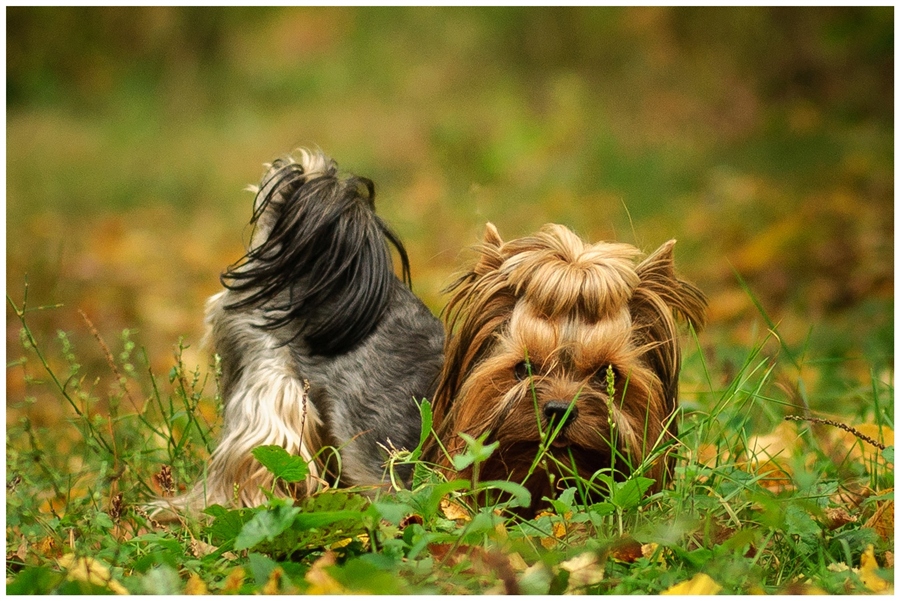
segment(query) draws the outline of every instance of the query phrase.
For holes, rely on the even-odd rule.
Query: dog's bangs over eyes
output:
[[[605,371],[611,363],[620,374],[624,371],[625,366],[639,360],[640,351],[634,347],[632,336],[633,332],[629,313],[625,309],[620,313],[597,322],[589,323],[575,317],[562,317],[555,319],[540,317],[530,303],[522,302],[513,310],[508,327],[500,336],[497,351],[514,360],[507,364],[518,382],[531,376],[546,375],[560,367],[586,378],[598,372],[605,378]]]

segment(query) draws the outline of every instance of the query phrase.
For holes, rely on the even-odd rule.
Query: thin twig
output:
[[[854,428],[845,424],[828,419],[813,417],[809,417],[790,415],[783,418],[788,421],[806,421],[833,426],[848,432],[862,440],[881,450],[885,450],[886,446],[876,441],[870,437],[860,432]]]
[[[79,313],[103,351],[108,364],[114,373],[116,380],[131,403],[136,412],[141,412],[131,395],[127,387],[125,378],[121,374],[118,368],[110,350],[103,339],[99,332],[83,310],[79,309]]]

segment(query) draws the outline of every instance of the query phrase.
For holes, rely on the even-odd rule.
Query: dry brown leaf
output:
[[[848,523],[852,523],[857,521],[857,516],[852,516],[843,508],[827,508],[824,512],[826,520],[825,519],[825,524],[828,530],[835,530]]]
[[[609,553],[609,557],[624,563],[632,563],[643,557],[643,552],[642,545],[634,539],[628,537],[619,540],[614,543],[610,549]]]
[[[709,576],[703,573],[698,573],[692,579],[675,585],[660,593],[662,595],[715,595],[723,588],[718,584]]]
[[[865,527],[874,529],[884,540],[891,540],[894,535],[894,503],[892,499],[887,501],[882,501],[877,503],[877,508],[875,512],[865,524]]]
[[[201,558],[213,553],[218,548],[203,541],[199,541],[192,538],[189,544],[189,551],[194,557]]]
[[[27,555],[28,545],[24,538],[23,538],[15,551],[8,552],[6,557],[7,569],[12,572],[17,572],[22,569]]]
[[[804,583],[794,583],[789,585],[783,590],[781,594],[786,595],[827,595],[826,591],[811,583],[806,582]],[[757,594],[764,594],[766,593],[761,591]]]

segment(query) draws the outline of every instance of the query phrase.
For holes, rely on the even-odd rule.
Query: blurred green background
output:
[[[551,221],[565,223],[590,240],[617,238],[649,251],[675,237],[681,274],[700,285],[711,297],[710,326],[701,338],[708,361],[727,377],[729,356],[759,339],[767,329],[753,299],[771,315],[784,342],[802,359],[811,390],[835,373],[893,381],[894,11],[890,8],[48,8],[8,7],[7,14],[7,294],[20,305],[27,276],[29,306],[61,303],[63,307],[30,315],[39,340],[53,346],[58,328],[69,332],[88,373],[108,373],[104,355],[78,311],[85,312],[114,352],[120,331],[130,327],[157,372],[166,373],[180,335],[191,345],[189,359],[206,364],[199,347],[204,299],[219,289],[218,274],[242,254],[253,195],[241,189],[259,180],[266,162],[301,145],[323,148],[345,169],[376,181],[379,210],[400,233],[411,257],[415,290],[437,314],[444,303],[441,291],[490,220],[506,238],[524,235]],[[8,369],[8,402],[17,405],[29,392],[22,369]],[[22,354],[18,321],[6,310],[9,361]],[[34,403],[30,410],[38,421],[52,420],[63,411],[56,403]],[[736,273],[748,283],[753,295],[741,288]]]

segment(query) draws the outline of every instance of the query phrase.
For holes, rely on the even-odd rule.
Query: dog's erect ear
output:
[[[496,227],[489,221],[486,225],[481,245],[478,247],[479,255],[479,259],[473,270],[476,275],[480,277],[499,268],[503,261],[500,252],[503,242]]]
[[[486,222],[485,231],[483,237],[483,244],[499,247],[503,244],[503,242],[495,225],[490,222]]]
[[[675,240],[670,240],[661,246],[636,267],[636,272],[641,280],[639,286],[655,293],[680,317],[687,320],[698,330],[705,324],[707,301],[704,294],[694,285],[679,279],[676,275],[674,265],[674,252]]]

